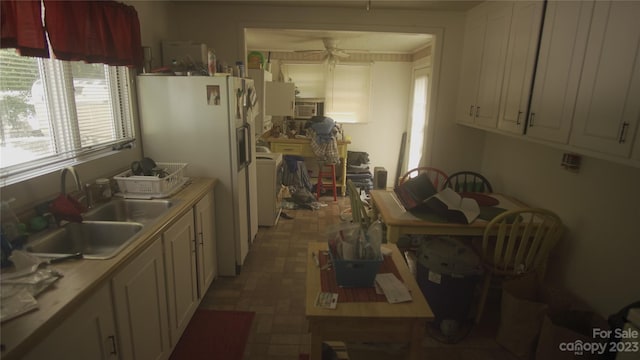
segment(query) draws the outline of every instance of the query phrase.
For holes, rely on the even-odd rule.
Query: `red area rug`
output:
[[[253,319],[255,314],[251,312],[233,311],[223,311],[198,309],[186,329],[171,356],[170,360],[212,360],[216,359],[235,360],[242,360],[245,348],[250,332]]]

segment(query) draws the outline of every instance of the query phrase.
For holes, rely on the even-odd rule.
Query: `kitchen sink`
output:
[[[108,259],[115,256],[135,239],[144,225],[137,222],[99,221],[85,221],[81,223],[68,223],[59,228],[32,236],[25,247],[26,251],[42,256],[55,257],[78,253],[82,253],[85,259]]]
[[[82,216],[85,221],[109,221],[136,222],[145,224],[152,222],[166,212],[176,204],[176,200],[147,200],[125,199],[114,199],[104,204],[98,206],[86,212]]]

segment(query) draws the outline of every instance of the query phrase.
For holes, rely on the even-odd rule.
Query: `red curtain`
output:
[[[44,28],[42,23],[41,0],[2,0],[0,3],[0,48],[16,48],[24,56],[49,57]]]
[[[113,1],[69,0],[43,0],[45,11],[45,27],[43,28],[41,18],[41,0],[1,0],[1,47],[19,48],[21,55],[27,56],[48,57],[48,48],[45,36],[45,29],[48,34],[51,48],[56,59],[74,61],[85,61],[89,63],[104,63],[109,65],[139,67],[143,66],[143,56],[138,15],[134,7]]]
[[[137,13],[133,7],[113,1],[72,1],[44,0],[45,8],[45,23],[52,49],[57,59],[65,60],[82,60],[92,63],[103,63],[111,65],[120,65],[136,67],[141,67],[143,63],[143,58],[140,33],[140,27]]]

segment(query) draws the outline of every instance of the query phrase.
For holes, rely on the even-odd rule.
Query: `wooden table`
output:
[[[339,298],[337,309],[324,309],[315,306],[315,300],[321,289],[321,279],[320,270],[313,259],[312,254],[327,250],[327,242],[311,242],[308,247],[307,275],[306,286],[306,317],[308,321],[311,338],[310,360],[321,360],[322,341],[385,342],[410,343],[408,358],[414,360],[422,359],[421,355],[422,349],[421,343],[424,335],[426,321],[435,318],[432,311],[405,263],[397,247],[391,244],[382,245],[392,251],[392,258],[404,282],[410,290],[413,300],[409,302],[393,304],[386,302],[351,302],[341,303]]]
[[[437,235],[470,236],[481,236],[488,222],[481,219],[477,219],[470,224],[453,223],[444,221],[430,220],[426,217],[419,217],[408,211],[403,207],[393,190],[372,190],[370,192],[375,212],[379,214],[383,222],[387,228],[387,243],[396,243],[401,235],[408,234]],[[497,199],[500,203],[495,206],[509,210],[527,206],[521,202],[505,195],[492,193],[494,194],[487,194]]]
[[[311,138],[299,138],[295,139],[283,138],[272,138],[270,137],[265,140],[270,143],[270,150],[275,153],[281,153],[287,155],[295,155],[310,158],[316,158],[316,156],[311,148]],[[341,189],[341,194],[344,198],[346,194],[347,156],[347,147],[350,141],[346,140],[338,140],[337,143],[339,156],[341,164],[338,165],[341,167],[340,176],[337,180],[337,184]]]

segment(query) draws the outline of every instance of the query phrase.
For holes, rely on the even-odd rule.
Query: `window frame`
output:
[[[60,60],[36,58],[40,79],[43,83],[44,99],[49,117],[55,117],[56,121],[51,121],[50,136],[53,148],[53,152],[42,157],[5,167],[0,163],[0,186],[3,187],[35,178],[39,176],[59,170],[64,167],[76,165],[111,155],[124,148],[134,146],[126,144],[133,143],[138,139],[135,112],[135,74],[133,69],[123,66],[103,65],[105,69],[105,78],[111,105],[111,115],[110,119],[114,137],[113,141],[103,141],[99,143],[82,146],[79,134],[80,128],[80,122],[76,113],[76,98],[71,67],[73,62]],[[61,111],[67,113],[62,117],[51,111],[49,96],[53,88],[57,89],[57,96],[61,96],[65,99],[57,104],[65,106]],[[6,52],[14,49],[1,49]]]

